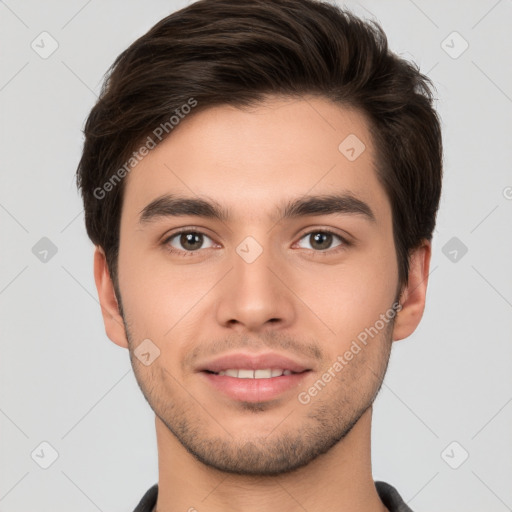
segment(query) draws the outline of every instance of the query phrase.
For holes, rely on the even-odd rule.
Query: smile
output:
[[[258,369],[254,370],[250,369],[229,369],[218,372],[212,372],[218,375],[223,375],[236,378],[243,379],[266,379],[283,376],[287,376],[297,372],[292,372],[291,370],[277,369]]]

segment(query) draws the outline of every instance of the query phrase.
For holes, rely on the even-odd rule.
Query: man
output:
[[[393,341],[408,337],[419,324],[424,310],[432,237],[441,189],[442,153],[440,129],[428,81],[414,66],[389,52],[383,30],[327,3],[304,0],[201,0],[162,20],[118,57],[84,129],[86,139],[77,179],[83,195],[88,234],[96,246],[94,272],[107,335],[115,343],[128,349],[136,379],[155,416],[159,462],[159,482],[147,492],[135,511],[328,511],[374,512],[410,510],[393,486],[372,479],[370,449],[372,405],[384,378]]]

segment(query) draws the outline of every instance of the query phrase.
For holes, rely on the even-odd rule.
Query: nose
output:
[[[293,293],[286,283],[286,271],[283,267],[283,263],[272,257],[269,250],[264,251],[251,263],[234,251],[232,262],[233,267],[221,284],[218,290],[216,312],[218,321],[221,325],[241,332],[246,331],[256,332],[268,329],[278,329],[290,326],[296,318],[296,310]]]

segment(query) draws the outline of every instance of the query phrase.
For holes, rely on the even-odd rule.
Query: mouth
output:
[[[268,379],[302,373],[310,370],[305,370],[301,372],[294,372],[288,369],[255,369],[257,370],[249,369],[229,369],[216,372],[205,369],[205,372],[213,375],[226,376],[241,379]]]
[[[210,362],[198,368],[198,372],[204,380],[209,389],[222,396],[236,402],[244,402],[261,403],[279,399],[293,399],[293,391],[299,387],[307,377],[313,370],[305,365],[285,356],[266,353],[268,354],[231,354]]]
[[[217,372],[209,371],[200,372],[209,388],[215,392],[236,402],[262,403],[280,399],[293,399],[293,391],[304,388],[303,382],[312,370],[305,370],[301,372],[293,372],[289,370],[277,369],[228,369]]]
[[[272,352],[262,353],[230,353],[198,365],[195,371],[204,371],[215,374],[225,375],[236,378],[269,378],[278,377],[283,375],[287,376],[294,373],[300,373],[313,368],[310,365],[304,362],[299,361],[289,356]]]
[[[232,353],[211,361],[199,366],[196,370],[203,379],[208,387],[216,393],[235,401],[254,402],[266,402],[282,398],[290,398],[294,389],[298,387],[313,370],[309,364],[300,362],[290,357],[274,353],[255,354],[247,353]]]

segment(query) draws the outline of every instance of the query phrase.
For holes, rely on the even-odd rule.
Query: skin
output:
[[[390,203],[375,171],[377,159],[366,120],[362,115],[319,98],[270,97],[248,110],[222,105],[190,115],[126,177],[120,230],[119,289],[123,312],[121,316],[102,248],[95,252],[95,277],[107,334],[114,343],[129,350],[136,378],[155,415],[159,462],[159,492],[156,510],[168,512],[189,510],[228,511],[386,511],[376,492],[371,472],[370,443],[372,404],[384,377],[392,342],[411,335],[423,315],[431,250],[427,241],[411,253],[408,285],[400,291]],[[216,391],[194,370],[199,362],[234,349],[253,353],[271,350],[307,361],[312,369],[299,386],[274,400],[253,404],[232,400]],[[346,191],[370,205],[375,222],[359,214],[325,214],[279,220],[279,209],[285,202],[309,195],[333,194]],[[224,221],[196,216],[162,216],[141,224],[140,211],[164,193],[214,200],[230,212]],[[395,319],[384,327],[307,405],[298,401],[298,393],[308,390],[366,328],[373,326],[382,314],[389,310],[399,294],[402,308]],[[367,147],[355,161],[349,161],[337,148],[349,134],[355,134]],[[207,235],[199,249],[186,251],[178,236],[168,240],[181,227]],[[147,367],[134,356],[134,349],[147,338],[159,348],[161,354]],[[235,250],[247,236],[254,237],[264,252],[249,264]],[[329,229],[351,242],[348,246],[335,236],[324,250],[309,235]]]

